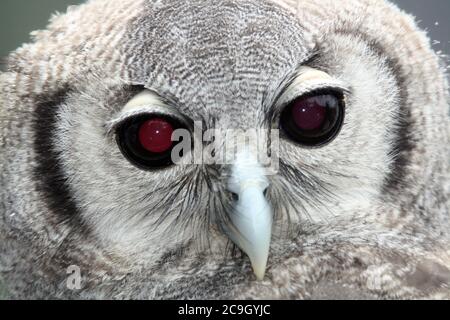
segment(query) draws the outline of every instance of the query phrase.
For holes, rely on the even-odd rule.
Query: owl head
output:
[[[361,297],[404,297],[446,296],[450,274],[449,175],[450,143],[448,88],[440,58],[431,49],[426,35],[418,30],[412,18],[384,0],[310,0],[126,1],[92,0],[53,17],[47,29],[33,33],[34,40],[9,55],[7,71],[1,74],[0,152],[0,272],[12,294],[19,297],[142,298],[312,298],[338,291],[343,297],[361,291]],[[68,287],[68,269],[76,267],[80,280],[78,288]]]

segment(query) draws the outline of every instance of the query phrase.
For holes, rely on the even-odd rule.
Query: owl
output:
[[[448,86],[442,57],[433,52],[426,34],[418,29],[413,18],[384,0],[186,0],[91,0],[52,17],[48,29],[34,32],[32,43],[25,44],[8,56],[6,70],[0,77],[0,276],[12,298],[94,299],[450,299],[450,131]]]

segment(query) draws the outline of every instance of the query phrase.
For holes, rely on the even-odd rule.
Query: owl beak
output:
[[[230,214],[231,225],[227,229],[227,233],[231,240],[248,255],[252,265],[253,270],[258,280],[263,280],[265,273],[269,252],[272,228],[272,222],[273,216],[272,209],[264,194],[269,185],[268,181],[263,169],[258,163],[256,159],[248,152],[239,154],[233,167],[232,174],[229,180],[228,189],[237,195],[238,199],[234,205],[234,209]]]

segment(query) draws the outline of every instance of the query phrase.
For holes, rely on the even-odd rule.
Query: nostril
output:
[[[264,197],[268,197],[267,196],[269,192],[269,188],[266,188],[263,192]]]
[[[230,193],[233,200],[234,201],[236,201],[236,203],[239,199],[239,195],[237,193],[231,192]]]

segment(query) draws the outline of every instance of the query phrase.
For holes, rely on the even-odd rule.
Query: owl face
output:
[[[398,148],[405,100],[394,59],[373,39],[336,18],[336,28],[314,26],[315,15],[306,8],[293,10],[288,4],[254,0],[226,1],[141,1],[131,7],[127,24],[108,30],[112,38],[107,46],[113,53],[109,59],[90,58],[95,54],[101,57],[105,48],[84,46],[83,72],[70,73],[72,80],[52,94],[41,94],[29,125],[33,133],[32,148],[35,158],[29,172],[36,186],[43,209],[39,214],[70,250],[61,256],[62,264],[89,266],[87,256],[94,255],[95,269],[120,274],[134,273],[150,280],[152,289],[161,296],[173,296],[172,283],[178,283],[176,296],[199,296],[182,284],[193,280],[200,288],[207,288],[218,276],[231,278],[217,288],[222,294],[208,287],[207,292],[214,296],[227,295],[240,286],[256,279],[262,280],[290,257],[300,238],[304,245],[325,242],[332,238],[369,237],[383,228],[377,223],[379,207],[389,210],[393,207],[385,193],[393,190],[399,177]],[[277,150],[269,155],[278,164],[275,172],[259,163],[251,138],[243,149],[225,147],[231,133],[254,129],[265,132],[258,137],[270,149],[276,142]],[[187,162],[174,164],[172,151],[176,146],[172,135],[178,128],[187,132],[195,146],[182,154]],[[200,158],[204,160],[207,154],[231,154],[231,161],[192,163],[196,147],[201,144]],[[221,140],[208,138],[205,134],[209,130],[224,133]],[[123,289],[138,297],[139,289],[122,282]],[[103,1],[97,1],[99,11]]]
[[[384,61],[363,42],[344,35],[325,40],[313,46],[305,40],[306,31],[292,14],[269,3],[249,1],[235,3],[226,1],[218,5],[207,5],[191,2],[172,11],[173,3],[165,3],[158,6],[149,5],[148,12],[130,26],[127,35],[135,46],[124,48],[130,81],[114,80],[110,75],[81,77],[79,87],[69,90],[61,104],[52,109],[58,122],[43,129],[42,137],[51,136],[60,170],[71,180],[69,192],[79,215],[108,246],[154,259],[177,246],[199,245],[206,241],[227,240],[227,234],[221,235],[228,217],[234,214],[241,191],[231,192],[228,187],[231,179],[242,179],[243,172],[231,174],[239,159],[226,164],[196,164],[174,165],[148,162],[140,153],[130,159],[126,153],[136,142],[125,141],[137,136],[146,122],[159,119],[192,131],[192,123],[204,124],[203,130],[254,129],[279,130],[279,170],[275,175],[263,170],[250,180],[265,178],[267,186],[258,190],[264,202],[271,208],[267,214],[274,222],[273,241],[285,235],[285,227],[304,232],[311,226],[331,223],[335,220],[353,219],[361,208],[371,208],[390,171],[392,145],[390,133],[398,108],[394,77]],[[319,135],[317,141],[310,144],[302,140],[311,130],[298,131],[301,126],[318,125],[301,111],[291,110],[296,103],[302,103],[300,109],[311,108],[305,100],[332,100],[323,102],[308,102],[321,106],[332,103],[338,95],[343,101],[336,112],[342,113],[343,122],[329,125],[342,127],[334,139],[328,142]],[[258,195],[253,195],[245,210],[258,211]],[[339,115],[321,115],[332,122],[339,122]],[[217,142],[214,147],[219,153],[225,147]],[[256,162],[247,166],[249,170],[258,166]]]

